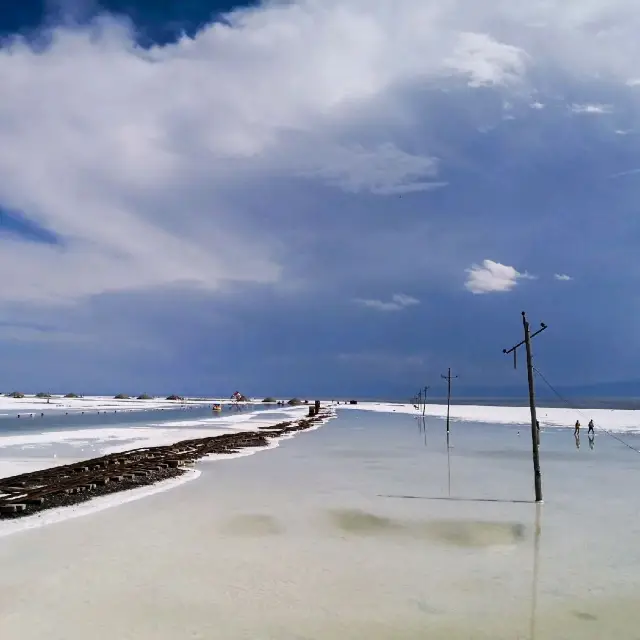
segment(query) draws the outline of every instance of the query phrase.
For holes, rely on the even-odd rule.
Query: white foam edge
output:
[[[302,433],[314,431],[320,428],[325,424],[336,417],[336,413],[332,413],[327,417],[316,423],[312,426],[300,431],[295,431],[270,439],[266,446],[248,448],[232,454],[211,454],[199,460],[201,462],[226,460],[250,456],[260,452],[270,450],[278,447],[282,441],[291,439]],[[268,429],[264,429],[258,433],[268,433]]]

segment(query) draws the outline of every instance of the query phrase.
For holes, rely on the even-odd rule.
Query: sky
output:
[[[523,352],[517,369],[502,351],[523,339],[522,310],[535,331],[543,321],[549,328],[534,339],[535,365],[555,387],[611,391],[619,381],[633,395],[638,373],[640,126],[640,5],[634,0],[301,0],[238,4],[199,0],[109,0],[104,2],[24,0],[0,5],[0,307],[0,391],[106,393],[248,394],[407,397],[426,384],[436,396],[447,390],[441,375],[452,367],[458,394],[502,394],[507,388],[527,392]]]

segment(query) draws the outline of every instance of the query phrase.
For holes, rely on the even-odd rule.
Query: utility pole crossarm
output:
[[[517,367],[516,353],[518,348],[523,345],[526,345],[526,339],[520,342],[508,350],[503,348],[503,354],[507,355],[513,352],[514,368],[515,370]],[[529,336],[529,340],[536,336],[546,329],[547,325],[541,322],[541,328],[536,332],[530,335]],[[525,312],[522,312],[523,322],[526,322]]]
[[[513,352],[521,346],[526,344],[526,340],[522,340],[522,341],[511,348],[507,350],[508,349],[503,349],[503,353],[507,355]],[[536,332],[530,335],[528,339],[531,339],[539,334],[547,328],[549,327],[546,324],[541,322],[541,328]],[[525,312],[522,312],[523,318],[526,322]]]

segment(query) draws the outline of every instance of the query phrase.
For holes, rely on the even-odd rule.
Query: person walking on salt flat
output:
[[[588,424],[588,435],[590,434],[594,434],[594,423],[592,419],[591,419]]]
[[[580,430],[580,425],[581,427],[579,420],[577,420],[575,424],[574,432],[574,436],[579,436]]]

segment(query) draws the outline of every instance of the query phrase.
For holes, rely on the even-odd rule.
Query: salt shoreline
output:
[[[90,396],[74,398],[67,398],[56,396],[49,398],[37,398],[33,396],[21,398],[13,398],[5,396],[0,396],[0,415],[27,414],[33,412],[37,413],[45,411],[59,413],[65,410],[70,412],[97,410],[137,411],[139,410],[178,409],[184,406],[205,406],[216,402],[224,404],[230,404],[229,399],[201,398],[196,399],[186,398],[182,400],[168,400],[164,398],[155,398],[147,400],[140,400],[136,398],[122,399],[106,396]]]
[[[633,433],[640,432],[640,410],[620,409],[595,409],[554,408],[538,406],[537,411],[538,418],[543,428],[572,428],[577,419],[586,426],[590,418],[594,420],[597,429],[604,429],[618,433]],[[450,409],[450,417],[452,421],[471,422],[520,426],[530,424],[529,406],[516,407],[473,405],[456,405],[452,403]],[[387,413],[401,413],[422,416],[422,411],[416,409],[413,404],[365,402],[354,405],[338,405],[338,410],[358,410]],[[447,405],[427,404],[425,410],[425,418],[447,418]]]
[[[155,398],[150,400],[120,399],[104,396],[88,396],[81,398],[70,398],[54,397],[48,405],[46,399],[30,397],[19,399],[0,396],[0,417],[22,417],[37,416],[41,413],[48,415],[75,414],[83,412],[116,412],[121,413],[187,409],[203,407],[215,403],[229,406],[232,402],[227,398],[186,398],[182,400],[167,400],[163,398]],[[578,419],[588,422],[592,417],[598,426],[617,432],[640,431],[640,409],[564,408],[538,406],[538,416],[543,427],[570,427]],[[523,425],[529,422],[528,406],[457,405],[454,400],[451,406],[451,419],[455,421],[467,421],[489,423]],[[338,409],[417,414],[413,404],[364,401],[355,405],[339,404]],[[427,403],[425,413],[427,417],[445,418],[447,409],[446,405]],[[207,421],[186,419],[163,424],[162,426],[200,426]],[[227,414],[222,416],[226,421],[242,420],[241,416]],[[258,400],[250,400],[246,406],[250,408],[264,403]],[[321,400],[323,407],[332,403],[328,400]],[[274,405],[273,410],[282,410],[279,406]],[[285,406],[285,410],[296,407]]]
[[[124,420],[117,424],[100,424],[78,428],[46,429],[44,424],[39,424],[36,433],[32,429],[0,434],[0,477],[8,476],[58,465],[76,462],[84,459],[121,452],[137,448],[170,445],[180,440],[208,437],[241,430],[256,430],[274,423],[274,415],[282,416],[282,420],[303,418],[308,410],[308,406],[279,408],[270,411],[247,411],[227,415],[203,416],[195,420],[170,421],[158,422],[160,413],[153,414],[159,416],[153,422],[129,424]],[[41,455],[34,457],[31,451],[39,452],[50,451],[44,460]],[[65,455],[60,450],[61,446],[68,451]]]

